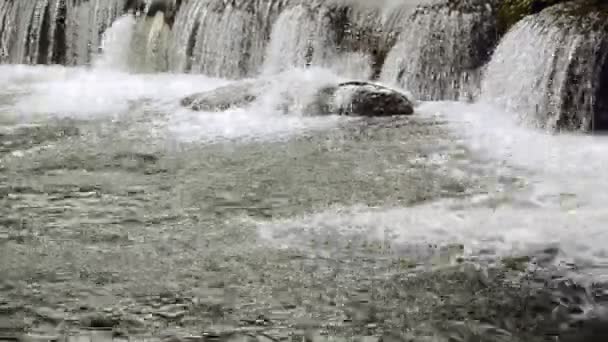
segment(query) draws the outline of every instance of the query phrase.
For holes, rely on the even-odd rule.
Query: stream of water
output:
[[[116,19],[102,37],[102,52],[86,57],[77,46],[64,58],[91,59],[90,66],[0,64],[0,193],[1,212],[0,239],[8,239],[0,250],[0,270],[17,278],[38,277],[42,268],[70,272],[87,268],[100,273],[109,272],[134,294],[141,283],[182,281],[192,287],[197,268],[211,273],[210,260],[221,259],[214,274],[227,283],[241,284],[239,297],[265,304],[271,287],[292,276],[306,283],[306,264],[284,271],[300,259],[283,259],[282,253],[302,253],[318,264],[344,261],[347,274],[333,277],[318,270],[319,283],[338,282],[348,289],[368,280],[363,272],[381,276],[388,257],[363,251],[363,260],[352,257],[353,244],[380,243],[395,258],[406,258],[426,263],[440,247],[461,245],[463,257],[483,263],[520,255],[535,256],[554,247],[554,264],[577,268],[572,277],[601,283],[608,280],[608,210],[608,181],[600,177],[608,167],[608,137],[573,134],[553,134],[520,124],[524,106],[504,106],[505,83],[501,72],[502,54],[483,73],[481,97],[473,103],[453,101],[421,101],[413,117],[370,119],[312,115],[295,111],[287,115],[278,109],[287,98],[304,98],[325,81],[364,77],[372,72],[366,52],[342,56],[325,54],[324,22],[309,17],[303,8],[292,8],[275,21],[279,28],[262,27],[258,33],[271,36],[270,46],[258,46],[256,36],[239,36],[251,20],[236,9],[218,13],[193,0],[182,7],[169,42],[162,15],[145,24],[129,15]],[[188,95],[225,85],[240,77],[252,77],[255,71],[276,74],[283,80],[248,107],[217,113],[197,112],[181,107],[178,100]],[[162,58],[134,59],[127,47],[140,41],[147,37],[145,46],[181,44]],[[388,68],[404,68],[418,78],[426,67],[421,59],[401,54],[396,49]],[[99,199],[57,198],[56,187],[93,188]],[[437,69],[446,82],[437,92],[456,99],[461,74]],[[25,63],[27,58],[43,58],[38,51],[12,49],[8,62]],[[100,26],[111,18],[90,2],[86,10]],[[385,69],[382,80],[408,86],[416,78],[391,80],[390,69]],[[25,250],[14,236],[16,227],[33,247]],[[267,16],[276,17],[281,2],[269,2]],[[315,40],[314,53],[304,59],[299,51]],[[307,21],[312,21],[301,40],[290,40]],[[474,29],[464,18],[451,34]],[[226,260],[235,257],[260,261],[255,266]],[[111,246],[114,240],[139,246],[139,250]],[[264,283],[259,278],[275,268],[278,275]],[[183,32],[199,37],[192,46]],[[213,28],[223,33],[214,40],[209,38]],[[526,33],[525,21],[513,35]],[[60,200],[65,211],[51,211]],[[420,92],[431,86],[418,82]],[[150,64],[144,71],[133,64]],[[104,251],[84,251],[91,246]],[[0,14],[7,3],[0,0]],[[52,47],[43,53],[52,57]],[[551,39],[537,43],[555,44]],[[241,48],[251,51],[241,56]]]

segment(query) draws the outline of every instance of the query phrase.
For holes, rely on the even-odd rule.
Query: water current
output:
[[[183,3],[171,31],[162,13],[144,20],[127,14],[113,21],[113,9],[102,10],[91,0],[86,8],[73,11],[95,17],[87,22],[110,27],[100,36],[88,34],[89,52],[76,45],[66,48],[67,56],[24,48],[0,34],[0,48],[12,50],[0,69],[0,272],[15,281],[36,282],[50,293],[47,306],[55,305],[63,291],[78,291],[76,283],[104,288],[113,296],[123,298],[127,293],[221,289],[220,301],[239,310],[222,313],[233,320],[249,318],[283,300],[298,308],[286,314],[293,318],[304,312],[331,334],[333,320],[342,321],[340,305],[351,305],[355,294],[369,296],[362,320],[351,317],[352,333],[363,334],[356,326],[377,329],[368,308],[376,302],[386,329],[404,324],[390,298],[392,279],[403,270],[403,263],[438,266],[436,256],[458,245],[458,256],[482,266],[518,256],[536,257],[551,251],[551,264],[584,284],[608,282],[608,210],[608,181],[599,176],[608,168],[608,138],[572,133],[552,134],[521,122],[535,98],[505,100],[505,75],[499,70],[510,65],[506,53],[515,39],[535,28],[526,20],[497,47],[498,55],[486,69],[453,70],[442,66],[425,66],[421,57],[398,53],[413,39],[420,45],[424,38],[406,30],[389,60],[388,68],[404,69],[416,77],[392,80],[386,68],[380,80],[423,93],[434,85],[415,81],[429,67],[446,76],[427,98],[461,99],[462,74],[480,79],[480,96],[474,101],[419,100],[414,117],[352,118],[279,110],[286,103],[296,106],[327,80],[365,79],[373,73],[372,55],[362,49],[336,53],[326,47],[343,38],[325,36],[330,20],[312,18],[304,6],[279,13],[280,1],[270,2],[265,13],[277,20],[275,29],[236,8],[216,12],[199,0]],[[193,111],[180,106],[180,99],[196,92],[213,89],[259,73],[274,75],[280,80],[250,106],[217,113]],[[425,298],[408,304],[420,317],[407,319],[413,327],[424,326],[438,311],[425,311]],[[475,30],[475,18],[462,17],[450,33],[455,36]],[[26,10],[35,13],[44,2],[72,12],[72,2],[45,0]],[[522,81],[539,75],[539,68],[508,76]],[[77,65],[29,65],[32,58]],[[444,278],[436,281],[457,293],[465,291]],[[48,278],[63,274],[61,291]],[[78,295],[100,307],[98,295]],[[253,24],[261,26],[252,36],[241,33]],[[453,54],[456,64],[476,64],[463,57]],[[534,44],[556,45],[555,40],[540,38]],[[184,327],[217,321],[212,317]],[[424,26],[429,17],[420,17],[415,24]],[[0,0],[0,15],[9,2]],[[213,39],[209,35],[216,29],[222,33]],[[361,10],[381,14],[381,8]],[[187,41],[198,34],[195,45]],[[112,1],[116,9],[125,3]]]

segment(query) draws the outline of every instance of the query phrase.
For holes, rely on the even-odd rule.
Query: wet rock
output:
[[[309,103],[303,107],[306,114],[323,115],[336,114],[340,115],[371,116],[409,115],[414,113],[414,103],[407,95],[397,90],[377,84],[366,82],[353,81],[327,85],[314,92],[311,100],[305,98],[301,99],[294,99],[292,94],[286,97],[280,107],[287,113],[293,102],[304,101]],[[255,101],[267,88],[269,84],[267,80],[259,80],[233,84],[207,92],[192,95],[183,99],[181,104],[194,110],[212,112],[225,111],[231,108],[245,106]]]
[[[503,0],[498,9],[498,27],[501,32],[505,32],[516,23],[524,17],[528,15],[535,14],[547,7],[558,3],[568,1],[566,0]]]
[[[153,17],[161,11],[164,15],[165,22],[170,26],[172,26],[174,22],[177,11],[181,2],[176,0],[153,0],[148,7],[148,10],[146,14],[149,17]]]
[[[196,111],[203,111],[214,112],[225,111],[234,107],[242,107],[256,100],[260,96],[266,82],[262,81],[247,81],[243,82],[238,82],[209,91],[191,95],[181,100],[182,106],[188,107]]]
[[[374,116],[410,115],[414,113],[414,105],[412,100],[405,94],[399,91],[377,84],[366,82],[353,81],[341,83],[337,85],[323,88],[317,94],[315,102],[309,111],[324,114],[353,115],[356,116]]]

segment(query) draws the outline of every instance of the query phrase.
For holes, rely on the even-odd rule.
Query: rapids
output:
[[[151,17],[130,12],[126,1],[0,0],[0,109],[0,138],[26,126],[51,127],[66,121],[89,133],[70,140],[10,148],[0,154],[0,175],[7,169],[7,179],[35,179],[55,157],[75,146],[105,158],[115,138],[127,147],[150,148],[168,158],[167,169],[178,185],[161,199],[171,213],[186,220],[195,210],[217,235],[229,238],[254,231],[253,244],[266,250],[295,250],[321,258],[336,258],[346,241],[382,242],[400,257],[418,259],[423,264],[436,246],[462,245],[464,258],[484,265],[515,256],[537,256],[542,250],[556,249],[552,264],[584,283],[608,281],[608,210],[608,181],[599,176],[608,168],[608,138],[576,133],[551,134],[537,128],[551,126],[538,112],[561,110],[559,102],[542,91],[558,94],[563,84],[549,80],[550,68],[567,69],[568,56],[592,43],[565,31],[545,31],[530,16],[519,23],[499,42],[489,22],[492,12],[430,11],[426,1],[386,1],[370,7],[366,1],[336,18],[334,9],[355,3],[347,1],[314,1],[314,5],[292,5],[288,0],[214,1],[182,1],[173,23],[167,22],[164,12]],[[413,119],[371,119],[318,116],[296,110],[287,115],[279,109],[287,103],[297,106],[328,80],[372,79],[412,92],[419,99]],[[279,79],[249,106],[220,113],[194,112],[178,104],[185,96],[260,75],[273,75]],[[359,46],[350,34],[370,34],[367,47]],[[333,28],[341,20],[350,22],[348,34],[337,34]],[[85,161],[69,170],[97,170]],[[551,66],[535,62],[559,53]],[[590,66],[579,73],[590,77],[597,70]],[[237,239],[236,248],[255,248]],[[383,65],[375,64],[380,53],[387,57]],[[530,42],[526,48],[516,49],[520,41]],[[370,22],[384,28],[376,33]],[[526,70],[513,72],[522,63]],[[402,23],[412,15],[410,26]]]

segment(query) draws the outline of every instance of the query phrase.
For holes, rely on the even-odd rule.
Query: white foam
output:
[[[102,69],[68,68],[56,66],[25,66],[1,65],[0,70],[0,81],[7,85],[0,92],[0,117],[5,121],[35,122],[56,118],[74,118],[83,120],[106,119],[117,119],[134,114],[134,107],[162,114],[162,118],[155,124],[179,141],[194,141],[207,142],[223,139],[247,138],[252,139],[277,139],[313,129],[323,129],[334,126],[345,119],[334,117],[316,117],[307,115],[301,110],[320,86],[337,77],[324,69],[296,70],[280,75],[265,94],[251,106],[219,113],[196,112],[179,106],[180,99],[193,93],[209,90],[230,83],[226,80],[209,78],[201,75],[169,74],[133,74]],[[283,113],[283,109],[288,109],[288,114]]]
[[[194,75],[172,75],[168,74],[136,75],[120,72],[92,69],[37,66],[33,67],[0,65],[0,73],[9,86],[7,93],[15,94],[15,104],[10,110],[22,119],[27,120],[36,117],[73,117],[82,119],[117,116],[127,113],[132,102],[144,99],[151,99],[159,104],[168,101],[177,101],[180,97],[196,91],[202,91],[222,85],[225,81]]]
[[[394,251],[409,250],[413,246],[425,246],[429,244],[445,245],[459,243],[465,245],[465,252],[469,254],[488,253],[501,256],[532,252],[550,246],[557,246],[561,249],[563,258],[577,261],[580,266],[601,265],[608,266],[608,231],[589,223],[594,222],[605,222],[608,218],[608,212],[581,209],[577,211],[538,209],[525,209],[506,206],[496,209],[477,207],[462,208],[462,204],[447,200],[409,208],[370,208],[363,206],[344,208],[333,208],[316,214],[270,222],[258,222],[261,238],[282,245],[299,246],[307,239],[337,234],[344,239],[359,237],[388,242]]]
[[[469,104],[449,102],[436,102],[423,104],[418,110],[424,115],[436,115],[449,119],[451,128],[463,137],[463,141],[476,153],[493,159],[498,166],[503,163],[507,167],[520,167],[529,170],[536,175],[529,181],[536,184],[537,196],[542,191],[551,192],[555,195],[561,193],[571,194],[591,205],[603,206],[608,199],[608,178],[602,177],[602,173],[608,169],[608,138],[604,136],[593,136],[577,134],[549,134],[544,131],[523,127],[516,124],[516,115],[501,110],[486,104]]]
[[[340,80],[337,76],[327,70],[318,68],[296,69],[271,77],[269,85],[261,96],[249,106],[242,108],[235,108],[221,113],[195,112],[185,109],[181,109],[171,118],[171,125],[173,132],[183,140],[211,141],[221,139],[240,139],[255,140],[282,139],[297,133],[330,128],[347,119],[334,116],[312,116],[306,112],[307,105],[311,103],[317,90],[330,82]]]
[[[487,105],[450,102],[422,103],[417,114],[428,117],[437,116],[448,120],[448,125],[476,155],[486,158],[487,168],[495,170],[497,174],[505,174],[525,178],[526,187],[518,191],[505,192],[496,188],[492,193],[467,200],[441,200],[434,203],[404,208],[385,207],[371,208],[363,206],[330,208],[325,211],[294,218],[257,223],[262,239],[281,245],[300,246],[303,239],[320,234],[331,235],[335,233],[345,237],[355,235],[377,240],[387,240],[398,250],[414,245],[462,243],[467,252],[473,254],[489,250],[497,256],[525,253],[549,246],[558,246],[562,251],[561,257],[575,262],[580,266],[608,268],[608,212],[605,208],[608,198],[608,180],[601,177],[608,169],[608,142],[607,138],[575,135],[550,135],[544,132],[519,127],[515,123],[515,116]],[[606,275],[605,269],[598,274]]]

